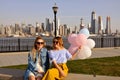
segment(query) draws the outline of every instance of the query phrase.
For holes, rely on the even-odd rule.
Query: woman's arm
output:
[[[29,51],[28,56],[28,65],[32,60],[31,53]]]
[[[59,66],[54,59],[53,63],[54,65],[58,70],[60,74],[60,77],[66,77],[67,76],[64,72]]]
[[[28,54],[28,65],[29,69],[33,72],[35,68],[35,64],[32,58],[32,53],[30,51]]]
[[[81,49],[81,45],[74,53],[72,56],[71,60],[73,60],[76,56],[80,50]]]

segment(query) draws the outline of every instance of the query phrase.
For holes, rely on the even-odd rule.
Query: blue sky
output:
[[[53,8],[55,1],[58,7],[59,7],[58,11],[57,16],[60,20],[60,23],[63,24],[68,24],[70,26],[79,26],[80,22],[80,18],[83,18],[84,20],[84,24],[87,25],[91,20],[91,12],[94,11],[96,12],[97,17],[100,16],[102,16],[102,18],[104,26],[105,28],[106,22],[106,17],[109,16],[111,17],[111,23],[112,31],[115,31],[117,29],[120,31],[120,11],[120,0],[0,0],[0,24],[8,25],[16,23],[17,23],[21,24],[19,23],[26,22],[24,23],[29,24],[30,23],[34,25],[37,22],[45,22],[45,18],[50,18],[51,22],[54,18],[54,16],[52,8],[52,6]]]

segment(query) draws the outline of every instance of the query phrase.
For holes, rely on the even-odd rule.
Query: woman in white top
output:
[[[68,50],[64,48],[63,43],[63,41],[61,37],[55,37],[53,40],[53,51],[52,49],[49,53],[49,57],[52,61],[52,67],[53,68],[49,69],[48,70],[42,79],[43,80],[58,80],[62,79],[67,76],[68,72],[68,68],[66,64],[68,59],[72,58],[73,57],[69,52]]]

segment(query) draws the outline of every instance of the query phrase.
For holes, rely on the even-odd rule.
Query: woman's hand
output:
[[[62,69],[57,63],[56,60],[53,60],[53,65],[54,63],[55,68],[57,68],[60,74],[59,76],[62,77],[66,77],[67,76]]]
[[[45,73],[43,71],[39,70],[36,72],[41,73]]]
[[[81,46],[78,47],[78,48],[72,56],[71,60],[73,60],[81,49]]]
[[[81,46],[79,46],[76,52],[77,52],[81,50]]]
[[[52,61],[55,66],[57,64],[56,61],[56,60],[54,60]]]

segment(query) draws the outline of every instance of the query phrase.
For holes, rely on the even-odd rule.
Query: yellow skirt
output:
[[[48,69],[46,73],[42,79],[43,80],[61,80],[65,77],[60,77],[59,74],[59,72],[57,68],[50,68],[52,69]],[[58,64],[67,76],[68,73],[68,68],[66,64]]]

